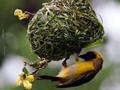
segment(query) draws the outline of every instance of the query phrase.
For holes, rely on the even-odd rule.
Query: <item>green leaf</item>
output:
[[[95,42],[91,44],[84,47],[82,48],[87,48],[91,47],[96,46],[102,43],[103,39],[105,36],[104,34],[102,37],[102,39],[99,39]]]
[[[96,46],[102,43],[102,40],[97,40],[97,41],[91,44],[84,47],[82,48],[87,48],[91,47]]]
[[[28,70],[27,70],[25,66],[22,70],[27,77],[29,74]]]

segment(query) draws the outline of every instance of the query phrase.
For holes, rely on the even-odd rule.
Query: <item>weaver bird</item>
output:
[[[88,82],[94,78],[95,76],[99,71],[100,70],[102,69],[103,59],[100,53],[95,51],[88,51],[90,52],[85,53],[87,54],[81,55],[79,57],[84,59],[86,61],[80,61],[77,54],[75,58],[75,63],[74,63],[71,65],[67,66],[66,60],[62,63],[62,67],[63,66],[61,70],[57,76],[52,76],[46,75],[40,76],[36,79],[39,80],[47,79],[52,81],[56,81],[62,84],[55,85],[57,86],[55,87],[62,88],[71,87],[81,85]]]

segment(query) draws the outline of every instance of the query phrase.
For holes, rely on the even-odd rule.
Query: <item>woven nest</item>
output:
[[[37,54],[39,57],[44,58],[51,60],[59,60],[64,58],[74,53],[79,49],[81,49],[95,42],[97,41],[95,40],[101,39],[104,34],[103,26],[102,25],[98,20],[94,11],[88,0],[54,0],[56,1],[52,1],[49,3],[44,3],[42,9],[41,9],[38,11],[36,13],[32,18],[29,23],[27,33],[29,35],[27,35],[30,42],[31,48],[35,54]]]

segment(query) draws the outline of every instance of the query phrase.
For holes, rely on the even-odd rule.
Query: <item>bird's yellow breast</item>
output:
[[[72,77],[75,77],[87,71],[91,70],[95,70],[95,68],[92,61],[85,61],[83,62],[76,62],[73,64],[67,67],[62,69],[59,73],[58,76],[63,78],[67,78],[65,79],[69,78],[68,79]]]

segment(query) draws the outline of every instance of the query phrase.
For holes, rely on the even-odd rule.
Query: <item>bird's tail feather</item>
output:
[[[44,75],[42,76],[38,76],[37,80],[49,80],[53,81],[57,81],[61,78],[54,76]]]

